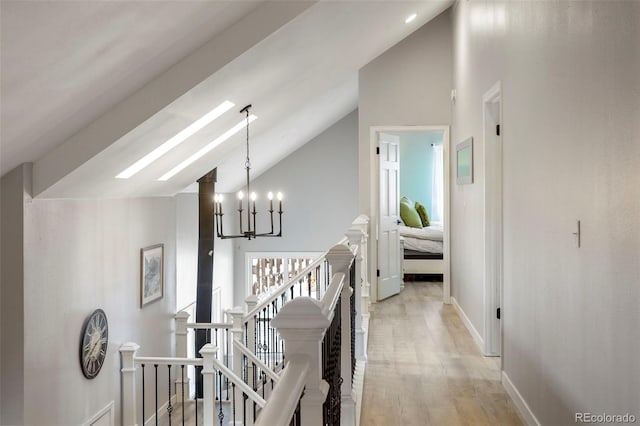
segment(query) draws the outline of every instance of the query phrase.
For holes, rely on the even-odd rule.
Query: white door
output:
[[[383,133],[379,134],[380,194],[380,203],[378,247],[378,265],[379,269],[378,286],[378,299],[381,300],[396,294],[400,293],[401,273],[400,244],[398,226],[400,220],[399,213],[399,170],[400,164],[399,137]]]

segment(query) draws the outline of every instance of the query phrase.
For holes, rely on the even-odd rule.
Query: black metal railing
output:
[[[351,371],[352,379],[355,372],[356,358],[355,345],[356,347],[356,285],[359,284],[359,277],[356,277],[356,263],[357,262],[353,261],[350,266],[349,275],[349,280],[352,291],[350,298],[350,327],[351,339]]]
[[[322,344],[322,374],[323,378],[329,385],[329,389],[326,400],[323,405],[323,425],[328,426],[340,426],[341,385],[343,380],[341,376],[341,328],[342,324],[341,311],[341,305],[342,297],[340,296],[336,305],[333,318],[331,323],[325,334]]]
[[[315,262],[285,285],[280,287],[276,295],[268,298],[249,313],[249,317],[245,322],[246,346],[253,349],[258,358],[274,371],[278,371],[283,367],[284,359],[284,342],[277,330],[270,325],[271,321],[288,301],[301,296],[311,297],[320,300],[326,291],[330,281],[331,268],[327,260],[323,259],[319,262]],[[254,343],[249,341],[249,326],[251,322],[255,333]]]
[[[169,426],[173,424],[181,424],[184,426],[186,417],[195,419],[195,425],[202,424],[202,419],[199,417],[197,400],[192,400],[188,397],[189,393],[188,385],[186,383],[188,365],[176,364],[160,365],[156,363],[150,364],[140,363],[141,375],[141,387],[142,393],[141,416],[141,424],[146,424],[150,420],[146,417],[149,412],[148,399],[151,399],[152,405],[152,415],[156,426],[160,423],[160,419],[166,416]],[[168,397],[163,406],[166,406],[163,411],[159,406],[159,399],[162,392],[166,392]],[[146,378],[149,368],[152,377],[151,390]],[[165,376],[165,371],[167,376],[159,379],[159,374]],[[195,414],[192,416],[188,414],[191,410]],[[166,378],[166,388],[162,383]],[[152,397],[149,397],[149,389],[152,393]],[[176,382],[179,377],[180,381]]]
[[[140,363],[142,400],[140,418],[140,424],[149,424],[150,420],[157,426],[161,424],[176,425],[193,425],[197,426],[203,424],[203,400],[198,398],[190,399],[187,379],[187,369],[191,366],[183,364],[172,364]],[[214,405],[216,422],[220,426],[226,425],[230,423],[246,425],[254,423],[248,419],[255,419],[259,409],[257,403],[244,392],[236,392],[236,385],[218,368],[215,373],[215,388],[216,396]],[[160,401],[162,395],[165,391],[168,399]],[[219,398],[222,392],[229,394],[227,398]],[[202,366],[194,366],[201,370]],[[228,393],[225,387],[228,383]]]
[[[196,332],[201,330],[205,332],[206,338],[205,344],[210,343],[216,346],[222,355],[221,358],[223,364],[229,369],[232,361],[232,336],[230,332],[231,324],[217,323],[210,323],[210,326],[205,323],[200,324],[188,324],[188,329],[194,329]],[[230,386],[229,378],[225,376],[221,379],[216,378],[216,399],[224,401],[229,401],[231,391]],[[195,366],[195,377],[201,377],[202,370],[202,366]]]
[[[247,384],[259,395],[266,400],[271,394],[275,386],[277,377],[273,376],[273,371],[268,371],[248,357],[244,352],[242,355],[242,380]]]

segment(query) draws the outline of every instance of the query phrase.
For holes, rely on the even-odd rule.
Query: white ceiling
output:
[[[357,107],[357,70],[449,6],[451,1],[391,2],[342,1],[310,3],[292,12],[284,24],[269,15],[268,5],[246,2],[2,2],[2,145],[0,153],[3,174],[21,162],[32,161],[54,169],[61,152],[72,152],[76,158],[39,186],[43,197],[119,197],[173,194],[185,188],[214,167],[218,167],[218,190],[231,192],[242,185],[244,160],[244,131],[236,135],[165,183],[156,179],[244,117],[237,112],[248,102],[254,105],[252,112],[260,118],[251,125],[252,177],[257,176]],[[212,50],[198,47],[206,42],[217,48],[212,51],[229,58],[196,85],[138,122],[124,135],[103,125],[100,136],[108,143],[92,151],[91,127],[110,114],[126,116],[128,99],[135,95],[153,99],[158,91],[156,84],[173,76],[198,74],[183,64],[198,63],[198,55],[211,55]],[[115,180],[114,176],[227,98],[237,106],[129,180]],[[245,31],[263,31],[259,42],[244,45],[228,34],[241,34]],[[411,24],[404,24],[404,18],[415,11],[419,17]],[[260,18],[251,22],[247,16],[252,13]]]

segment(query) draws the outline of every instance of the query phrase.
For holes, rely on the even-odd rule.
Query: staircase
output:
[[[122,364],[122,422],[123,426],[144,425],[246,425],[250,426],[305,425],[358,425],[366,356],[369,310],[369,284],[367,278],[367,245],[368,217],[359,216],[345,234],[345,238],[311,263],[295,277],[261,298],[249,296],[244,307],[236,307],[226,311],[228,323],[190,323],[190,312],[182,311],[175,314],[176,357],[142,357],[137,355],[139,345],[126,342],[120,349]],[[208,343],[199,350],[201,358],[187,356],[189,337],[196,330],[206,330]],[[194,399],[190,381],[197,373],[203,376],[203,398]]]

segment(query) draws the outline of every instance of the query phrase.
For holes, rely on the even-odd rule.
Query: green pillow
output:
[[[421,220],[422,226],[427,228],[430,224],[428,213],[425,206],[419,202],[415,202],[415,209],[419,215]]]
[[[402,220],[406,226],[417,228],[422,228],[422,222],[420,217],[414,206],[408,198],[404,197],[400,200],[400,215]]]

